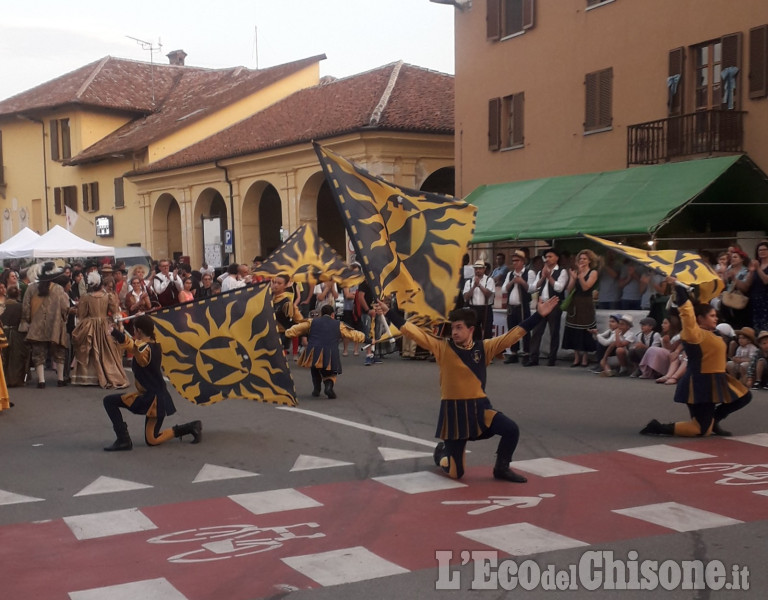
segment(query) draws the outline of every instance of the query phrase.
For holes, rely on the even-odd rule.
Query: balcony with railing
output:
[[[628,128],[627,165],[647,165],[667,162],[673,159],[705,154],[739,153],[743,151],[743,123],[744,111],[726,110],[715,109],[666,118],[630,126]]]

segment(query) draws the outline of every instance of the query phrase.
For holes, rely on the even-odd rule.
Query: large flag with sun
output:
[[[699,301],[705,303],[718,296],[724,290],[724,283],[720,277],[714,270],[698,253],[682,250],[644,250],[610,241],[605,239],[587,234],[583,234],[586,238],[596,242],[624,257],[635,261],[657,273],[674,277],[683,284],[698,286]]]
[[[399,308],[421,315],[435,321],[444,321],[453,308],[458,289],[462,260],[474,232],[476,207],[451,197],[399,187],[371,174],[330,150],[315,144],[315,149],[341,213],[372,290],[377,297],[396,293]]]
[[[320,282],[333,281],[345,288],[363,282],[363,275],[358,271],[353,271],[327,242],[318,236],[310,226],[302,225],[254,271],[254,275],[271,278],[279,274],[288,275],[294,282],[306,282],[314,284]]]
[[[163,349],[163,370],[176,390],[185,398],[196,404],[210,404],[231,398],[240,398],[292,406],[297,405],[295,389],[277,332],[269,284],[260,284],[242,288],[207,298],[163,309],[152,313],[157,339]]]

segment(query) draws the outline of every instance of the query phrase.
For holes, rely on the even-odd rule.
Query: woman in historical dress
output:
[[[563,337],[562,348],[574,350],[574,361],[571,367],[587,367],[589,362],[588,353],[596,350],[596,342],[590,331],[596,329],[596,315],[593,294],[598,281],[599,273],[598,269],[599,263],[595,253],[587,249],[579,252],[576,257],[576,267],[570,270],[570,278],[566,291],[569,295],[573,292],[570,302],[566,310],[565,328]]]
[[[26,328],[20,328],[23,307],[20,298],[20,290],[18,286],[11,286],[7,292],[5,311],[0,317],[8,344],[2,351],[3,364],[5,369],[7,387],[18,387],[24,385],[28,374],[30,355],[29,348],[26,342],[26,332],[20,330]]]
[[[110,335],[111,326],[110,319],[119,313],[119,305],[116,297],[102,288],[100,275],[95,271],[87,274],[88,292],[80,298],[78,305],[78,324],[72,334],[72,338],[76,361],[72,379],[73,385],[98,385],[106,389],[127,387],[128,381],[122,365],[121,351]]]

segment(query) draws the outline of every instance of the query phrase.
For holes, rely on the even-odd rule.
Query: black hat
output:
[[[54,262],[46,262],[39,268],[38,277],[38,281],[42,282],[47,281],[53,281],[64,272],[64,269],[56,266]]]

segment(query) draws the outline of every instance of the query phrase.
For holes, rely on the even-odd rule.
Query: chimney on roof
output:
[[[181,66],[185,66],[185,59],[188,54],[181,49],[170,52],[166,56],[168,57],[170,65]]]

